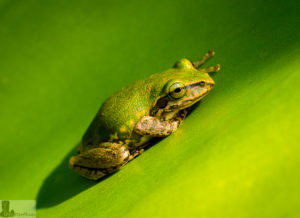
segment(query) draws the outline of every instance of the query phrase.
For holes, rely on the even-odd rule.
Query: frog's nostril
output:
[[[214,84],[213,83],[209,83],[209,85],[212,89],[214,86]]]

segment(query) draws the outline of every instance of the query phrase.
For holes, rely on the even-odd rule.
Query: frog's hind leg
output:
[[[212,57],[215,55],[215,51],[213,50],[211,50],[207,52],[199,61],[193,62],[193,65],[197,68],[201,66],[202,65]]]
[[[96,180],[102,177],[118,170],[122,166],[128,162],[130,158],[130,153],[126,146],[116,143],[108,142],[104,142],[106,143],[102,143],[97,147],[81,153],[79,155],[71,157],[69,161],[69,166],[70,168],[86,178]]]

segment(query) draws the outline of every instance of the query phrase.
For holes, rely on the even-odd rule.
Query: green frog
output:
[[[69,163],[69,167],[81,175],[89,179],[96,180],[104,176],[116,171],[137,156],[143,152],[145,147],[149,144],[150,140],[156,137],[165,137],[175,132],[187,114],[188,108],[200,100],[210,92],[214,86],[214,81],[208,73],[220,71],[220,65],[207,68],[199,68],[203,64],[215,54],[215,51],[210,51],[205,54],[201,60],[195,62],[185,59],[178,60],[173,67],[163,72],[151,75],[119,90],[105,101],[100,108],[94,119],[83,136],[82,141],[78,149],[78,155],[70,158]]]

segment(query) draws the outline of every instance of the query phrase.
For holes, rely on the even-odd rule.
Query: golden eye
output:
[[[177,82],[173,84],[172,84],[169,89],[169,94],[172,98],[177,99],[182,98],[186,93],[186,89],[184,85],[185,84],[179,83],[181,82]]]

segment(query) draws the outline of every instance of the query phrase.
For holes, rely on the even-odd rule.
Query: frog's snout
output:
[[[212,90],[212,88],[213,88],[215,84],[213,83],[208,83],[208,84]]]

